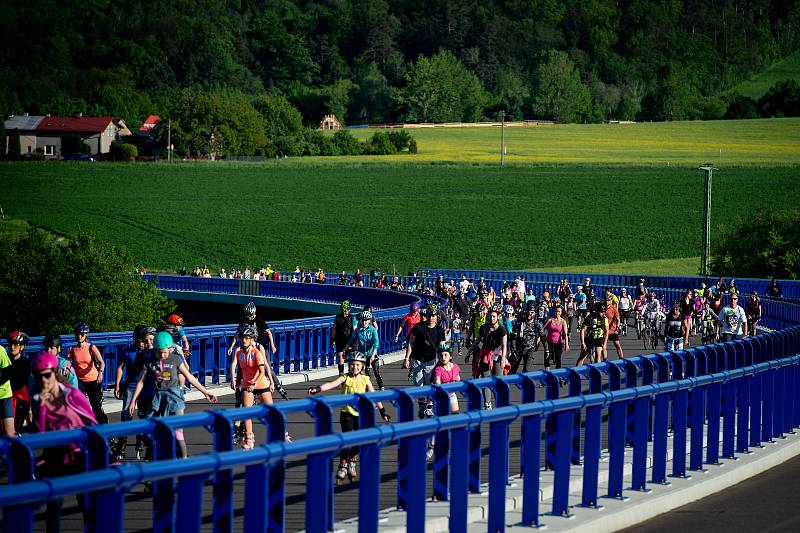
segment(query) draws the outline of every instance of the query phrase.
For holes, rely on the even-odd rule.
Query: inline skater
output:
[[[577,321],[577,327],[579,330],[582,326],[583,321],[585,317],[588,313],[588,299],[587,295],[583,291],[583,287],[578,285],[575,296],[575,301]]]
[[[652,324],[652,326],[656,332],[660,331],[660,321],[662,313],[660,301],[657,298],[655,292],[649,292],[648,295],[644,310],[645,324],[645,328]],[[654,343],[658,344],[658,334]]]
[[[506,350],[507,356],[507,362],[503,372],[507,374],[515,359],[514,344],[514,324],[516,320],[513,306],[509,304],[503,305],[502,323],[506,330],[508,335],[507,346]]]
[[[606,306],[605,313],[608,320],[608,336],[607,340],[612,342],[616,350],[619,359],[623,359],[624,355],[622,347],[619,339],[618,330],[620,322],[620,315],[610,292],[606,293]],[[607,350],[607,342],[603,349],[603,361],[606,361],[608,357]]]
[[[419,312],[419,302],[414,302],[409,305],[409,310],[407,314],[403,316],[401,323],[395,335],[395,342],[398,342],[401,334],[403,334],[405,340],[404,345],[407,340],[411,330],[421,320],[421,316]]]
[[[568,326],[563,317],[563,308],[560,306],[555,306],[555,316],[550,318],[544,325],[544,334],[548,347],[548,355],[550,359],[546,360],[544,364],[545,370],[550,370],[550,361],[554,361],[556,369],[562,368],[562,353],[569,350],[569,345]]]
[[[595,362],[600,362],[603,356],[608,339],[609,334],[608,325],[608,319],[605,312],[607,306],[602,302],[598,301],[593,303],[591,311],[584,322],[581,329],[582,349],[581,355],[575,366],[581,366],[587,357],[590,359],[590,363]]]
[[[88,398],[98,423],[107,423],[108,419],[102,408],[103,398],[102,382],[105,369],[105,362],[98,348],[88,341],[89,325],[84,323],[78,323],[74,329],[76,344],[68,350],[67,357],[72,363],[79,381],[79,388]]]
[[[190,348],[190,344],[184,330],[185,322],[181,316],[175,313],[172,313],[167,317],[166,322],[156,331],[167,331],[173,338],[174,344],[178,345],[183,356],[188,364],[189,359],[191,355]]]
[[[238,324],[237,331],[246,326],[251,326],[255,327],[258,334],[255,342],[264,346],[270,356],[268,360],[272,366],[279,363],[276,361],[270,361],[277,352],[277,348],[274,341],[274,337],[269,326],[263,318],[257,315],[257,308],[254,302],[249,302],[244,308],[244,315]],[[228,351],[229,358],[236,348],[238,340],[238,336],[234,336]]]
[[[622,288],[618,303],[618,307],[620,322],[620,333],[624,336],[626,336],[627,332],[628,321],[631,315],[634,305],[633,299],[628,294],[626,289]]]
[[[375,390],[369,378],[363,372],[367,359],[366,355],[357,351],[352,351],[347,353],[348,372],[332,381],[308,389],[308,394],[312,396],[340,386],[340,394],[361,394]],[[358,447],[342,448],[340,455],[340,460],[336,475],[339,482],[348,476],[352,482],[357,478]],[[349,405],[342,408],[340,415],[340,424],[342,433],[359,429],[359,411]],[[375,402],[375,406],[379,411],[382,418],[385,422],[389,422],[390,418],[381,402]]]
[[[644,329],[645,314],[647,302],[646,301],[646,296],[647,295],[643,294],[635,300],[633,308],[636,322],[636,327],[637,339],[640,339]]]
[[[349,300],[344,300],[340,306],[341,312],[336,315],[331,331],[332,344],[337,356],[339,375],[344,375],[345,371],[345,360],[344,355],[345,349],[353,334],[358,324],[356,318],[351,313],[351,305]]]
[[[751,290],[746,306],[746,311],[748,326],[748,331],[753,336],[757,334],[757,327],[762,315],[762,305],[758,294],[755,290]]]
[[[722,311],[719,313],[720,333],[722,342],[728,342],[746,337],[748,333],[747,317],[744,308],[738,305],[739,298],[738,294],[732,293],[730,299],[730,306],[723,307]]]
[[[409,369],[409,381],[418,386],[429,385],[432,372],[436,362],[437,352],[438,347],[445,343],[446,336],[444,329],[439,322],[439,311],[437,303],[433,302],[429,306],[427,312],[428,317],[425,322],[421,322],[414,326],[410,333],[403,364],[403,368]],[[433,415],[433,404],[425,397],[418,398],[419,418],[425,418]]]
[[[462,335],[463,321],[460,315],[456,313],[451,323],[451,341],[452,349],[457,351],[456,352],[460,358],[462,347]]]
[[[126,350],[116,369],[114,395],[123,402],[120,414],[121,422],[132,420],[129,410],[132,397],[144,367],[145,360],[150,356],[153,346],[153,341],[156,331],[154,327],[138,326],[133,330],[133,338],[134,344]],[[151,380],[143,389],[138,402],[137,411],[140,418],[144,417],[153,395]],[[118,438],[112,450],[112,456],[117,462],[125,459],[127,444],[127,435]],[[137,435],[136,444],[136,450],[137,458],[141,459],[144,455],[145,446],[142,437]]]
[[[272,394],[275,390],[275,383],[271,368],[267,363],[265,349],[256,342],[258,331],[255,326],[249,325],[240,326],[238,334],[240,341],[240,346],[236,351],[230,370],[232,378],[230,387],[235,390],[240,387],[242,396],[242,406],[247,407],[253,406],[257,397],[263,404],[273,404]],[[255,442],[251,419],[244,419],[245,436],[242,449],[253,449]],[[236,387],[238,381],[240,386]]]
[[[167,331],[157,333],[154,339],[152,356],[144,363],[144,369],[135,388],[128,410],[132,417],[138,398],[141,394],[147,379],[152,378],[154,382],[154,392],[149,411],[149,416],[170,416],[183,413],[185,405],[182,388],[177,376],[181,375],[198,390],[205,395],[209,402],[216,403],[217,397],[207,390],[189,371],[182,356],[176,350],[172,336]],[[178,457],[184,457],[188,455],[182,429],[175,429]]]
[[[671,305],[671,310],[664,323],[664,330],[665,344],[667,351],[673,352],[683,350],[686,331],[686,324],[682,316],[681,307],[680,302],[676,301]]]
[[[438,385],[461,381],[460,376],[460,367],[452,359],[452,347],[446,343],[437,347],[437,354],[438,360],[437,364],[434,368],[431,383]],[[455,393],[449,393],[450,414],[454,414],[459,412],[459,404]]]
[[[474,355],[472,367],[472,374],[474,378],[483,377],[487,375],[503,375],[507,360],[507,343],[508,333],[501,321],[502,308],[499,304],[491,308],[488,321],[481,328],[465,358],[465,362],[469,363],[470,354]],[[488,391],[484,390],[484,406],[487,410],[493,408],[488,396]]]
[[[379,343],[379,338],[377,330],[372,324],[372,312],[365,310],[360,313],[360,323],[352,335],[345,349],[346,352],[351,351],[355,351],[365,354],[367,358],[367,364],[364,369],[365,376],[369,377],[369,367],[371,367],[375,375],[379,390],[384,390],[384,384],[380,370]]]
[[[521,363],[523,367],[523,372],[532,372],[534,369],[534,353],[538,351],[543,338],[542,325],[537,319],[536,306],[534,300],[529,300],[525,305],[523,319],[518,320],[515,326],[516,332],[515,336],[517,357],[512,365],[510,373],[516,373]]]
[[[27,387],[32,375],[30,361],[24,354],[25,348],[29,341],[29,337],[26,333],[19,331],[13,331],[9,336],[9,354],[11,365],[10,369],[11,405],[11,411],[13,415],[13,426],[16,434],[21,432],[25,424],[29,421],[30,403],[29,391]]]

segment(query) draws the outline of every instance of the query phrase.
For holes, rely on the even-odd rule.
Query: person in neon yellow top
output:
[[[367,358],[364,353],[357,351],[348,352],[347,360],[349,371],[333,380],[316,387],[310,387],[308,391],[309,395],[314,395],[340,386],[340,394],[361,394],[375,391],[368,375],[362,373],[365,367]],[[342,480],[348,476],[352,481],[356,479],[357,475],[358,447],[342,448],[340,455],[340,462],[337,472],[337,479]],[[340,416],[340,423],[342,432],[357,430],[359,426],[359,412],[353,407],[349,405],[343,407]],[[389,422],[390,418],[381,402],[377,401],[375,405],[385,422]]]

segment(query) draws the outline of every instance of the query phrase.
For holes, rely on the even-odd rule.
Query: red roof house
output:
[[[86,117],[78,114],[77,116],[44,116],[36,128],[37,140],[37,147],[42,149],[46,157],[60,157],[67,154],[61,154],[61,137],[65,134],[76,134],[81,136],[95,155],[109,152],[111,142],[120,140],[123,136],[130,136],[131,132],[122,120],[110,116],[98,117]]]

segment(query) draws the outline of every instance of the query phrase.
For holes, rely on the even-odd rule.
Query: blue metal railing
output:
[[[450,502],[450,530],[466,531],[467,494],[481,491],[481,464],[489,461],[489,532],[504,529],[505,492],[509,474],[509,427],[520,424],[524,523],[538,524],[540,455],[543,450],[545,464],[554,470],[552,513],[562,515],[570,504],[595,505],[600,494],[598,480],[603,416],[607,416],[609,467],[607,496],[622,496],[625,446],[633,448],[632,490],[642,490],[648,482],[664,482],[667,474],[667,446],[672,445],[672,476],[732,457],[800,425],[800,306],[781,301],[765,304],[765,318],[784,329],[735,342],[697,347],[678,353],[660,353],[590,366],[359,395],[308,398],[268,406],[202,412],[176,417],[143,420],[0,440],[0,457],[8,463],[11,486],[0,488],[5,531],[32,531],[34,513],[47,499],[88,492],[90,530],[122,531],[126,495],[132,486],[145,481],[153,482],[153,529],[199,531],[203,514],[203,486],[211,482],[213,525],[216,531],[233,531],[233,469],[245,468],[244,530],[283,530],[286,501],[285,470],[288,459],[301,458],[306,464],[306,499],[306,531],[325,531],[333,528],[333,457],[342,447],[361,446],[362,471],[359,486],[359,530],[377,531],[381,452],[384,447],[396,444],[398,470],[397,505],[407,512],[409,532],[424,530],[427,476],[424,456],[428,439],[436,434],[432,480],[434,499]],[[45,480],[34,480],[34,457],[37,450],[74,443],[85,449],[88,473]],[[116,436],[145,434],[153,441],[154,463],[108,466],[109,440]],[[214,452],[180,460],[175,459],[173,434],[176,428],[205,427],[214,437]],[[232,423],[249,417],[265,422],[268,443],[249,451],[233,451]],[[283,441],[288,413],[308,412],[315,420],[315,437],[288,443]],[[360,411],[360,430],[346,433],[333,433],[333,409],[351,404]],[[375,401],[392,402],[398,409],[398,423],[375,426]],[[437,418],[415,421],[415,398],[433,397]],[[582,468],[583,480],[580,502],[569,500],[569,478],[573,468]],[[466,397],[467,412],[448,416],[450,392]],[[494,395],[496,409],[482,410],[482,389]],[[483,457],[481,429],[489,428],[489,457]],[[522,404],[510,404],[511,386],[522,390]],[[666,436],[669,426],[675,430],[671,443]],[[646,458],[653,453],[649,475]],[[569,383],[566,392],[560,385],[560,379]],[[545,398],[537,398],[537,390],[543,390]]]

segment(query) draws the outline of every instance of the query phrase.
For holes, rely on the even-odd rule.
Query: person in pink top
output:
[[[437,385],[461,381],[460,376],[460,366],[453,362],[450,344],[443,344],[437,350],[438,361],[432,373],[431,383]],[[459,412],[459,405],[455,393],[449,393],[450,409],[451,414]]]
[[[56,356],[48,352],[42,352],[34,358],[32,369],[41,387],[40,392],[32,397],[33,431],[39,432],[74,429],[96,424],[96,419],[88,400],[81,391],[64,383],[64,379],[58,371],[59,363]],[[85,455],[78,445],[67,445],[45,449],[37,465],[37,478],[55,477],[82,473],[85,469]],[[64,499],[57,498],[48,501],[45,515],[47,531],[58,531],[60,524],[60,514]],[[78,495],[78,505],[85,514],[86,509],[83,495]]]
[[[561,356],[564,351],[569,351],[569,345],[568,326],[563,316],[563,309],[559,304],[555,308],[555,316],[550,318],[543,327],[548,345],[549,357],[546,357],[544,364],[545,370],[549,370],[551,361],[554,361],[556,369],[562,368]]]

